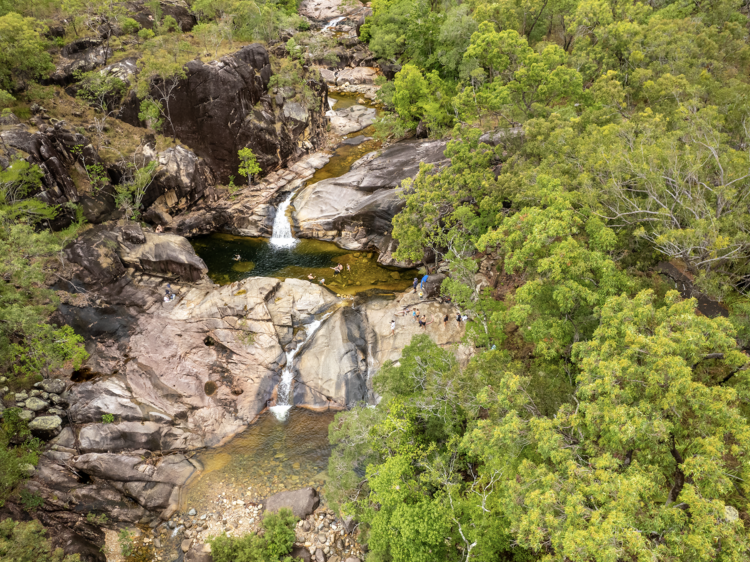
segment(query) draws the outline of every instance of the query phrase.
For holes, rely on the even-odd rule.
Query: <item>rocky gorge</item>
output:
[[[136,542],[153,559],[208,560],[203,544],[212,533],[256,531],[261,514],[273,506],[273,492],[288,493],[293,484],[308,485],[315,504],[323,480],[289,464],[298,477],[280,483],[267,474],[265,484],[249,493],[222,481],[198,511],[180,501],[191,482],[214,470],[198,453],[227,444],[279,404],[326,413],[377,402],[371,376],[387,361],[396,361],[413,336],[425,331],[441,346],[454,348],[461,358],[468,358],[471,349],[462,347],[463,325],[442,318],[455,315],[455,307],[438,299],[441,276],[432,276],[423,299],[414,292],[364,294],[348,298],[320,284],[303,279],[249,276],[221,287],[209,280],[207,267],[187,238],[219,232],[240,236],[271,237],[281,200],[290,199],[289,221],[296,237],[326,241],[353,252],[376,252],[381,265],[404,267],[419,265],[394,262],[391,220],[402,206],[397,190],[402,180],[416,175],[420,162],[445,165],[445,142],[410,140],[385,148],[364,143],[360,157],[324,179],[315,176],[338,155],[335,145],[371,125],[377,110],[366,101],[338,110],[329,106],[326,81],[339,92],[373,98],[375,67],[325,68],[315,85],[318,103],[304,107],[291,92],[269,90],[271,67],[265,47],[255,44],[212,62],[191,61],[174,98],[177,143],[166,148],[145,130],[134,154],[158,165],[143,199],[142,223],[127,220],[115,204],[113,186],[123,179],[124,169],[104,156],[89,136],[40,107],[29,124],[11,119],[2,126],[3,158],[23,157],[45,172],[37,198],[57,205],[79,204],[89,224],[65,249],[61,274],[53,283],[62,303],[54,319],[83,335],[89,358],[83,368],[41,382],[33,391],[3,397],[21,408],[34,436],[50,441],[26,487],[45,501],[33,516],[54,531],[54,543],[89,560],[102,560],[101,545],[112,545],[114,529],[125,527],[140,535]],[[305,559],[343,561],[362,556],[351,522],[338,520],[324,503],[300,512],[296,552]],[[230,194],[220,187],[237,168],[237,149],[252,146],[264,172],[259,182]],[[117,116],[133,132],[142,126],[133,97],[124,100]],[[66,52],[89,65],[100,66],[101,43]],[[95,163],[106,169],[107,184],[97,188],[85,172]],[[28,515],[18,503],[8,502],[0,513],[24,520]],[[422,329],[409,313],[416,305],[430,322]],[[65,211],[54,227],[62,227],[74,220],[72,211]],[[107,525],[98,524],[89,515],[106,516]],[[280,396],[285,374],[289,385]]]

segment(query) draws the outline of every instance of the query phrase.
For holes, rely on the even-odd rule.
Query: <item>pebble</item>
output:
[[[188,515],[190,516],[194,516],[197,515],[197,511],[193,508],[192,508],[188,511]],[[202,517],[205,518],[205,515]]]

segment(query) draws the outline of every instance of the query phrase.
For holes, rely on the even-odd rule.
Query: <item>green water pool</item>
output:
[[[351,295],[371,289],[379,289],[385,291],[401,291],[409,287],[417,274],[415,270],[406,270],[384,267],[377,263],[377,254],[373,252],[353,252],[341,249],[332,243],[302,238],[294,248],[280,248],[272,246],[267,239],[242,237],[228,234],[213,234],[196,238],[191,241],[196,252],[205,262],[209,270],[208,275],[216,283],[223,285],[250,277],[264,277],[308,279],[308,275],[313,275],[316,283],[325,278],[325,285],[337,294]],[[339,262],[346,267],[341,274],[334,276],[333,269]],[[239,254],[240,260],[233,259]]]

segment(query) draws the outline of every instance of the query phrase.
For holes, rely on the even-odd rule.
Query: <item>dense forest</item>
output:
[[[381,135],[449,136],[450,166],[440,170],[424,165],[415,180],[402,187],[405,209],[393,220],[400,258],[450,266],[441,290],[470,314],[468,338],[478,351],[466,366],[425,337],[413,340],[400,362],[382,370],[373,380],[382,400],[377,408],[359,408],[339,415],[329,434],[336,448],[330,464],[329,494],[359,520],[368,537],[370,560],[557,560],[561,561],[690,560],[746,560],[748,556],[748,386],[747,371],[750,160],[747,6],[738,2],[497,1],[431,2],[416,0],[377,0],[360,34],[378,56],[403,66],[379,94],[391,111],[379,124]],[[701,315],[695,299],[683,299],[670,279],[656,273],[663,261],[675,266],[703,296],[725,304],[721,314]],[[499,271],[501,291],[477,283],[477,270],[486,260]]]
[[[376,124],[379,138],[392,142],[408,137],[448,139],[446,167],[422,164],[418,175],[401,186],[404,209],[392,220],[397,259],[449,272],[440,290],[468,316],[465,344],[474,352],[466,364],[425,336],[416,337],[398,362],[385,366],[373,379],[380,403],[339,413],[329,430],[333,448],[325,494],[338,512],[356,519],[371,562],[496,561],[743,561],[749,559],[750,395],[747,349],[750,344],[750,62],[748,5],[734,0],[625,2],[614,0],[375,0],[358,34],[379,60],[396,71],[393,80],[381,79],[378,97],[384,110]],[[197,0],[189,4],[199,23],[188,38],[154,2],[155,25],[147,30],[129,16],[128,5],[110,0],[0,0],[0,102],[4,115],[30,116],[30,105],[48,100],[53,57],[67,40],[117,26],[118,33],[104,33],[115,54],[138,54],[140,118],[160,134],[159,143],[174,139],[168,92],[161,96],[148,86],[182,77],[184,63],[202,54],[214,58],[235,48],[234,43],[285,41],[290,57],[274,62],[278,87],[304,82],[300,49],[322,60],[329,45],[314,38],[293,1]],[[0,190],[0,389],[25,389],[59,367],[78,368],[87,358],[80,338],[70,327],[48,322],[60,302],[53,286],[58,256],[84,225],[80,208],[56,209],[31,196],[41,181],[40,169],[23,160],[2,161]],[[44,446],[12,408],[5,410],[0,431],[0,505],[27,475]],[[40,524],[0,523],[0,554],[11,560],[63,560],[62,551],[52,552]],[[105,141],[113,96],[122,98],[126,86],[94,72],[78,76],[78,97],[97,110],[100,146],[119,146]],[[134,218],[154,169],[134,167],[117,189],[118,204]],[[482,267],[489,267],[501,279],[494,288],[479,280]],[[62,211],[72,217],[65,228],[49,228]],[[663,275],[665,263],[686,282]],[[61,36],[50,32],[63,19],[67,24]]]

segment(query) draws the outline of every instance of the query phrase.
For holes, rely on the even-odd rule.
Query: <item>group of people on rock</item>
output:
[[[174,300],[176,296],[174,292],[172,291],[171,284],[167,283],[165,291],[164,302],[170,302]]]
[[[420,328],[425,329],[431,323],[435,322],[435,319],[428,321],[425,314],[421,313],[418,308],[409,309],[408,307],[400,313],[395,313],[398,315],[411,316],[418,324]],[[459,310],[456,315],[456,321],[460,327],[461,322],[464,322],[468,321],[468,315],[462,315]],[[396,323],[396,319],[392,318],[390,326],[391,330],[391,335],[395,335]],[[444,327],[447,328],[447,324],[450,318],[450,314],[445,314],[443,321]]]

